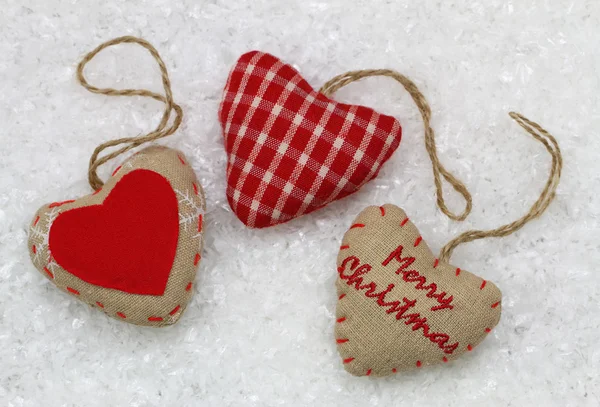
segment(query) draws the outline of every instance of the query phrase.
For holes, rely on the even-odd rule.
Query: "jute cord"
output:
[[[108,141],[98,146],[94,151],[90,159],[88,173],[89,184],[95,191],[103,187],[103,181],[97,176],[97,168],[115,157],[143,144],[154,141],[172,134],[178,129],[182,121],[183,115],[181,107],[173,101],[170,79],[165,65],[157,50],[149,43],[143,39],[131,36],[123,36],[103,43],[83,57],[77,68],[77,78],[81,85],[91,92],[111,96],[139,96],[148,97],[163,102],[165,107],[161,120],[155,130],[143,136],[122,138]],[[92,85],[88,82],[84,75],[85,66],[99,53],[106,48],[122,43],[132,43],[137,44],[148,50],[159,66],[165,95],[160,94],[144,89],[125,89],[99,88]],[[105,149],[117,146],[123,144],[127,145],[101,157],[98,155]],[[176,114],[172,123],[168,126],[173,110]]]
[[[451,219],[458,221],[464,220],[472,210],[472,197],[464,184],[445,169],[437,154],[435,139],[435,134],[430,124],[431,110],[427,101],[416,85],[405,76],[392,70],[368,70],[352,71],[335,77],[323,85],[320,92],[329,97],[339,89],[351,83],[367,77],[378,76],[390,77],[399,82],[408,92],[417,106],[424,122],[425,134],[425,145],[432,164],[437,204],[443,213]],[[552,162],[549,177],[539,197],[526,214],[515,221],[492,230],[475,230],[464,232],[447,243],[440,252],[439,259],[448,262],[454,249],[461,244],[489,237],[502,237],[510,235],[520,229],[530,221],[540,216],[554,199],[556,189],[559,183],[562,167],[562,155],[556,139],[538,124],[517,113],[511,111],[510,116],[514,120],[533,137],[544,145],[552,158]],[[444,200],[441,176],[457,191],[462,195],[466,202],[464,212],[457,214],[449,210]]]

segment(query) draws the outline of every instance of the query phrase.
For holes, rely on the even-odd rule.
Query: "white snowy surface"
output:
[[[0,387],[0,406],[531,406],[600,406],[600,253],[600,112],[600,3],[596,0],[434,0],[304,0],[120,1],[2,0],[0,18]],[[178,325],[161,329],[141,328],[113,320],[60,291],[35,270],[27,254],[26,235],[35,209],[47,202],[69,199],[91,192],[86,180],[88,159],[95,146],[106,140],[145,133],[157,125],[162,105],[140,98],[112,98],[88,93],[75,80],[75,66],[83,54],[105,40],[126,34],[145,37],[158,48],[170,72],[175,98],[186,109],[182,129],[161,143],[184,150],[207,192],[206,245],[191,304]],[[389,79],[368,79],[339,91],[337,100],[371,106],[402,120],[404,141],[378,177],[357,194],[287,224],[263,230],[249,230],[232,214],[225,197],[225,158],[217,111],[225,78],[239,55],[253,49],[267,51],[295,65],[315,88],[342,71],[366,68],[393,68],[411,77],[430,100],[441,160],[470,188],[474,198],[474,213],[463,223],[450,222],[436,207],[430,164],[425,151],[421,118],[407,93]],[[333,336],[335,304],[335,260],[342,235],[355,216],[367,205],[393,203],[405,208],[435,252],[462,230],[495,227],[522,215],[536,199],[546,179],[550,159],[545,150],[507,116],[514,109],[546,127],[559,141],[566,163],[556,199],[544,215],[511,237],[475,242],[458,248],[451,261],[496,283],[504,294],[501,323],[482,344],[456,362],[382,379],[352,377],[343,370]],[[122,46],[103,52],[89,67],[89,81],[105,86],[161,88],[158,70],[149,56],[136,46]],[[451,208],[462,210],[463,200],[447,188]],[[100,169],[104,179],[119,165],[119,158]]]

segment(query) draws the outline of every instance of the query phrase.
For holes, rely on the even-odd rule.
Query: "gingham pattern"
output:
[[[360,187],[377,175],[382,165],[398,147],[401,139],[401,127],[399,122],[391,116],[382,115],[367,107],[338,103],[315,91],[294,68],[269,54],[254,51],[241,56],[229,76],[219,112],[228,156],[227,173],[227,195],[230,206],[242,222],[248,226],[260,228],[282,223],[317,209],[357,191]]]

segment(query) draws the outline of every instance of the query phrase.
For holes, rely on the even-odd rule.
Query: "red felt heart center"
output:
[[[67,271],[90,284],[140,295],[163,295],[176,253],[179,232],[178,203],[176,196],[169,182],[163,176],[150,170],[138,169],[123,176],[113,188],[102,204],[77,208],[61,213],[52,224],[49,237],[50,252],[56,262]]]

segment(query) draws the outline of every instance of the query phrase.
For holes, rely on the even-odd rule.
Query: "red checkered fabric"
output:
[[[260,228],[279,224],[315,210],[355,192],[363,185],[377,175],[382,165],[398,147],[401,139],[401,125],[394,117],[380,114],[367,107],[338,103],[315,91],[294,68],[269,54],[254,51],[241,56],[231,72],[227,82],[219,112],[228,157],[227,172],[227,198],[232,209],[243,223],[250,227]]]

